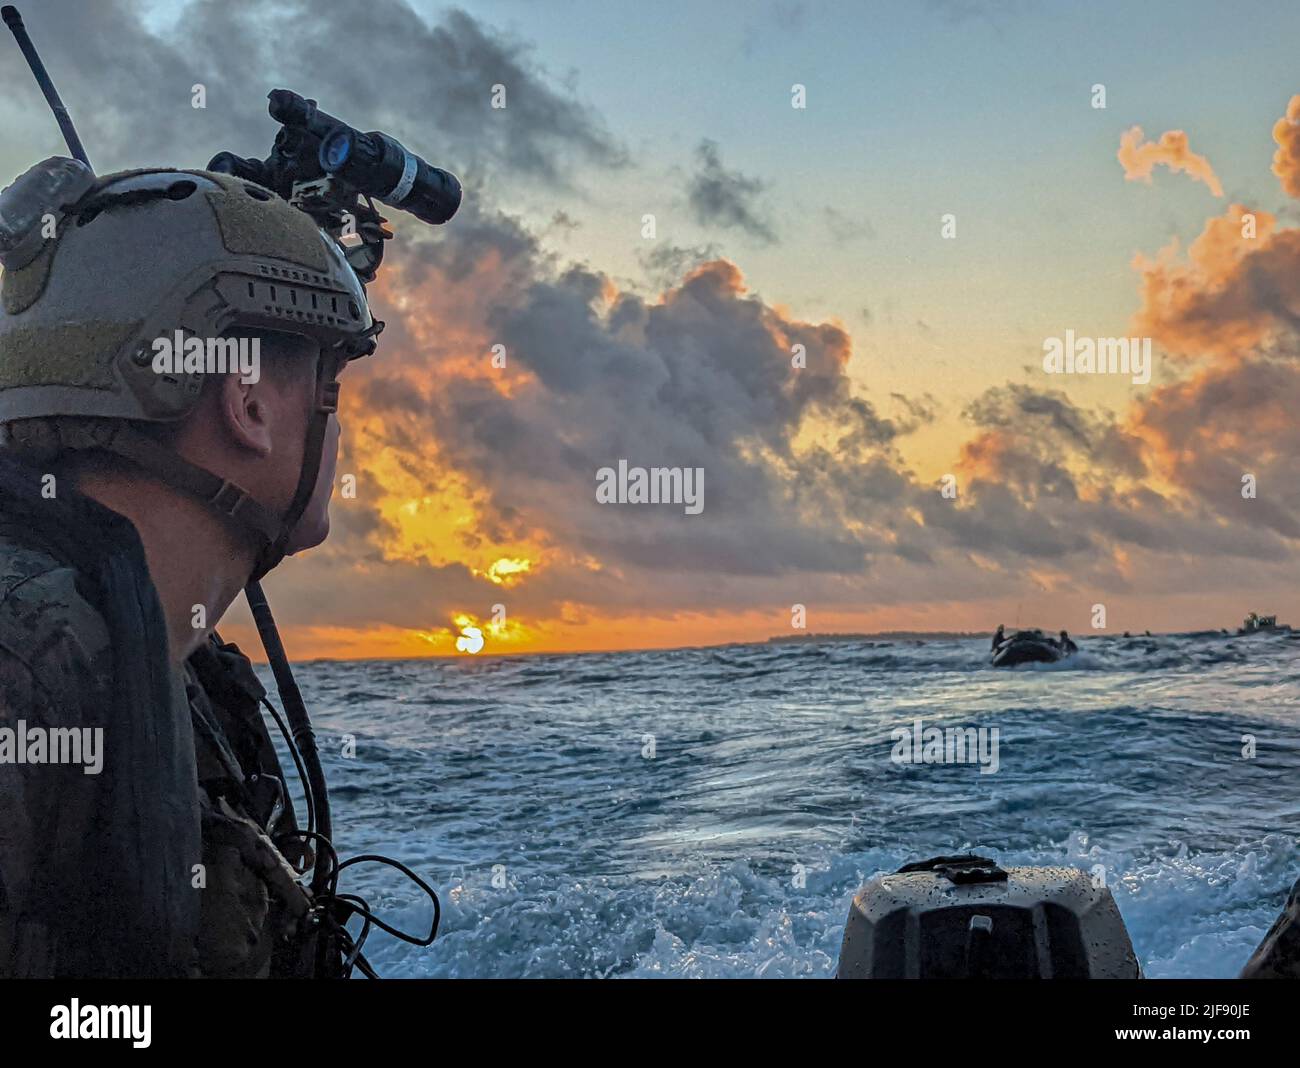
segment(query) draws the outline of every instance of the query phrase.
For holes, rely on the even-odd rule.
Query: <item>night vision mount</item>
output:
[[[350,265],[365,284],[373,280],[383,256],[384,242],[394,235],[384,227],[387,220],[374,208],[374,200],[408,212],[424,222],[437,225],[447,222],[460,207],[462,189],[456,177],[416,156],[395,139],[378,131],[362,133],[318,108],[317,102],[283,88],[270,92],[268,112],[280,125],[270,155],[264,160],[241,157],[230,152],[220,152],[208,163],[207,170],[226,173],[263,185],[312,217],[316,224],[340,242]],[[344,241],[352,236],[358,240],[350,244]]]
[[[246,158],[224,151],[211,158],[206,169],[229,174],[264,186],[310,216],[322,230],[338,241],[349,263],[364,284],[373,281],[383,256],[384,242],[393,237],[373,203],[377,200],[435,226],[446,222],[457,212],[463,195],[459,180],[451,173],[428,163],[389,135],[376,131],[363,133],[318,108],[317,102],[285,89],[270,91],[268,113],[281,125],[267,159]],[[93,171],[70,117],[32,43],[17,9],[6,4],[0,13],[16,39],[60,127],[72,157]]]

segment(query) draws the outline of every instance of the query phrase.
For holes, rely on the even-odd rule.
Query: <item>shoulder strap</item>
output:
[[[100,694],[80,692],[80,706],[53,712],[104,724],[103,772],[95,779],[95,834],[62,850],[59,876],[43,904],[51,930],[59,933],[53,968],[55,975],[165,976],[187,974],[200,907],[191,885],[191,870],[201,854],[192,726],[180,702],[179,687],[169,665],[165,621],[137,533],[126,518],[63,486],[55,500],[43,496],[41,473],[0,451],[0,514],[26,527],[26,542],[43,549],[72,569],[111,636],[111,707],[103,707]]]
[[[298,830],[281,764],[260,709],[266,693],[247,658],[234,643],[224,643],[216,633],[191,656],[187,665],[197,685],[191,692],[191,710],[194,717],[200,783],[211,793],[234,793],[251,818],[274,837]]]

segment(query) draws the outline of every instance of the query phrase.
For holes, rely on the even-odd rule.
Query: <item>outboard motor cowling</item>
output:
[[[871,879],[854,898],[848,919],[837,972],[838,979],[965,978],[993,979],[1060,978],[1141,978],[1140,967],[1115,900],[1107,888],[1095,886],[1085,871],[1064,867],[1000,867],[991,859],[971,855],[938,857],[901,867],[897,873]]]

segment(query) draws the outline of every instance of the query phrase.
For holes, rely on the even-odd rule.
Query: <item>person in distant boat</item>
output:
[[[1071,654],[1078,651],[1078,647],[1070,638],[1066,630],[1060,630],[1059,639],[1057,643],[1062,652],[1066,654]]]
[[[992,651],[996,651],[1005,639],[1004,629],[1004,625],[999,624],[993,637],[991,647]]]

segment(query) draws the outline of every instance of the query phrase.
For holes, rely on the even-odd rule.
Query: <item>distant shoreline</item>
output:
[[[734,641],[705,645],[655,646],[606,650],[484,650],[479,659],[530,657],[584,656],[714,650],[741,647],[759,647],[779,644],[872,642],[879,643],[972,640],[988,641],[994,633],[992,629],[980,631],[890,631],[867,633],[816,633],[783,635],[745,641]],[[1112,630],[1075,633],[1075,637],[1082,641],[1101,639],[1130,640],[1188,637],[1240,637],[1233,629],[1222,628],[1194,631],[1162,632],[1117,632]],[[436,653],[423,656],[387,657],[305,657],[299,662],[305,664],[316,663],[413,662],[431,660],[469,660],[477,658],[466,653]],[[261,649],[256,649],[256,655],[250,656],[254,663],[266,664]],[[1035,628],[1014,626],[1011,631]],[[1054,630],[1041,628],[1045,633],[1054,634]]]
[[[948,640],[978,638],[992,636],[993,629],[987,631],[967,632],[939,631],[891,631],[868,633],[817,633],[775,636],[767,638],[763,644],[812,641],[823,642],[877,640]]]

